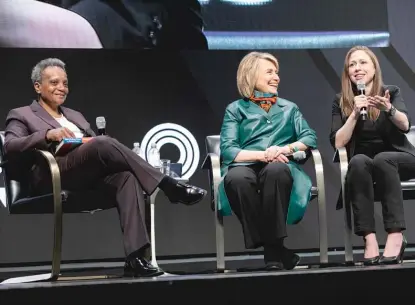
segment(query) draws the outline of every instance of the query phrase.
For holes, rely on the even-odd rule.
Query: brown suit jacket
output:
[[[33,101],[31,105],[13,109],[9,112],[6,119],[5,142],[5,147],[6,157],[9,161],[7,165],[8,172],[12,179],[17,180],[25,180],[30,176],[28,171],[31,171],[34,163],[34,158],[33,149],[39,149],[53,151],[54,143],[48,143],[46,140],[46,134],[48,130],[62,127],[37,101]],[[80,112],[64,107],[60,107],[61,111],[67,119],[73,123],[87,136],[95,136],[94,132],[85,118]]]

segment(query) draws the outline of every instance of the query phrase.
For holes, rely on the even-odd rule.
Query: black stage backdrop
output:
[[[227,0],[201,0],[206,31],[229,31],[233,32],[246,31],[348,31],[388,31],[388,21],[387,0],[339,0],[335,1],[329,0],[265,0],[261,1]]]
[[[80,110],[94,127],[96,116],[106,116],[108,132],[130,148],[135,141],[141,142],[144,136],[155,126],[166,123],[178,124],[190,132],[198,143],[193,146],[194,152],[200,151],[198,168],[190,178],[191,183],[209,189],[207,173],[199,169],[205,154],[204,140],[207,135],[218,134],[226,105],[238,98],[236,86],[236,68],[245,51],[217,51],[169,53],[158,53],[153,51],[107,50],[70,50],[0,49],[1,88],[0,119],[3,123],[9,109],[29,104],[35,96],[30,79],[31,69],[36,62],[47,57],[58,57],[66,62],[70,88],[66,106]],[[339,89],[339,76],[346,50],[342,49],[321,50],[272,51],[280,61],[280,95],[297,103],[308,122],[317,131],[319,148],[324,159],[328,209],[329,245],[336,248],[343,247],[343,213],[334,209],[340,184],[338,165],[331,162],[333,152],[328,140],[331,117],[331,105],[334,95]],[[162,256],[179,255],[209,254],[215,251],[213,214],[210,209],[209,197],[199,204],[191,207],[170,204],[164,195],[160,192],[156,207],[156,237],[158,254]],[[64,229],[63,260],[72,260],[116,258],[124,256],[116,210],[112,209],[92,215],[78,214],[64,216]],[[8,215],[7,210],[0,205],[0,263],[47,261],[51,258],[52,227],[53,223],[51,215]],[[312,201],[302,223],[289,228],[288,246],[297,249],[316,249],[318,245],[317,203]],[[411,83],[411,77],[397,69],[395,59],[387,56],[392,49],[375,49],[381,63],[386,83],[400,86],[411,115],[415,115],[415,91]],[[225,218],[226,252],[239,252],[244,250],[240,226],[235,216]],[[415,240],[415,223],[411,222],[414,206],[411,202],[405,204],[408,231],[406,235],[412,244]],[[174,144],[165,144],[161,149],[162,157],[177,161],[181,151]],[[383,232],[378,203],[376,219],[379,232]],[[305,168],[314,180],[312,161]],[[361,245],[361,240],[356,238],[355,245]]]

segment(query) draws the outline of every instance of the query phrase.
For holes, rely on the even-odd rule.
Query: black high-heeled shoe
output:
[[[364,258],[363,261],[363,265],[368,266],[380,265],[379,264],[380,257],[379,255],[371,258]],[[365,245],[366,243],[365,237],[364,236],[363,238]]]
[[[403,261],[403,255],[407,245],[407,241],[404,235],[402,236],[403,238],[401,248],[399,253],[397,256],[389,257],[382,256],[379,261],[380,264],[384,265],[397,264],[401,264]]]
[[[374,256],[376,257],[368,258],[364,258],[363,261],[363,265],[368,266],[379,265],[380,256]]]

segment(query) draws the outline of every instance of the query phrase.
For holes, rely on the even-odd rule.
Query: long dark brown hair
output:
[[[356,51],[360,50],[365,52],[370,58],[374,66],[375,70],[371,92],[365,94],[370,96],[381,95],[383,94],[383,85],[382,74],[379,62],[376,56],[368,47],[364,46],[355,46],[349,50],[345,57],[344,66],[341,79],[341,90],[340,105],[343,115],[348,116],[354,111],[354,102],[355,92],[357,92],[356,85],[350,80],[349,73],[349,61],[352,54]],[[376,120],[379,116],[380,111],[373,107],[368,108],[368,115],[371,120]]]

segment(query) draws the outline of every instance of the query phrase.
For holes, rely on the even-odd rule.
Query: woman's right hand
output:
[[[354,111],[356,116],[359,116],[360,114],[361,108],[368,108],[369,104],[367,97],[364,95],[354,96]]]
[[[271,162],[277,162],[288,163],[288,159],[284,154],[280,153],[279,153],[282,148],[277,146],[271,146],[264,151],[264,160],[261,160],[261,161],[270,163]]]
[[[65,127],[61,127],[61,128],[52,129],[47,132],[46,135],[46,140],[49,141],[54,142],[58,142],[62,141],[63,138],[75,138],[75,134],[69,129]]]
[[[271,146],[266,149],[264,153],[264,161],[267,162],[272,162],[272,161],[277,153],[279,148],[278,146]]]

